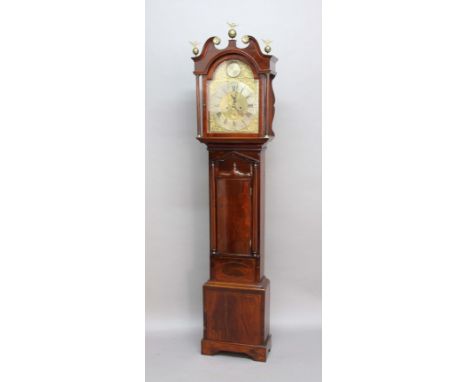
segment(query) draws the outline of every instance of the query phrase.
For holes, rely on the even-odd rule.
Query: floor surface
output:
[[[313,329],[272,328],[272,349],[266,363],[256,362],[241,355],[219,354],[212,356],[205,356],[200,354],[200,348],[201,330],[192,330],[167,332],[155,331],[147,333],[146,340],[146,382],[201,381],[225,382],[236,381],[249,382],[278,381],[321,382],[321,332],[319,328]]]

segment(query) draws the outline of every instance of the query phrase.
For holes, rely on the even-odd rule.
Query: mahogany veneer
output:
[[[210,241],[210,280],[203,285],[204,329],[202,344],[202,354],[211,355],[221,352],[245,353],[256,361],[265,361],[271,348],[271,336],[269,332],[269,318],[270,282],[264,275],[264,156],[265,144],[273,137],[272,122],[274,114],[274,96],[271,83],[275,75],[275,57],[263,54],[256,40],[249,35],[250,41],[246,48],[237,48],[235,40],[230,40],[227,48],[220,50],[216,48],[211,37],[205,44],[200,55],[194,58],[197,90],[198,139],[207,145],[209,153]],[[224,61],[234,59],[241,60],[250,66],[254,75],[259,81],[259,133],[247,134],[239,132],[225,133],[210,133],[208,128],[207,93],[207,83],[217,66]]]

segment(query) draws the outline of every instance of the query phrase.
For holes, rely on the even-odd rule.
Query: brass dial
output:
[[[252,121],[253,117],[257,115],[257,105],[254,103],[255,99],[253,91],[249,86],[242,82],[238,81],[227,82],[217,87],[214,97],[215,101],[211,107],[210,111],[214,116],[215,121],[217,125],[228,131],[239,131],[248,128]]]
[[[219,65],[209,85],[208,99],[209,106],[208,110],[209,114],[209,131],[223,133],[258,133],[258,80],[253,77],[253,73],[248,65],[239,60],[228,60]]]

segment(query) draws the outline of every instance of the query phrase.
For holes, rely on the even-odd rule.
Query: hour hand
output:
[[[235,93],[231,93],[231,97],[235,106],[237,98],[237,93],[233,94]]]

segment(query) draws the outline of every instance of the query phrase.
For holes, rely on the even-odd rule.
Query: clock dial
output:
[[[214,93],[213,103],[210,106],[210,113],[213,115],[214,123],[226,130],[231,131],[239,131],[248,128],[256,115],[257,115],[256,98],[252,89],[246,84],[240,81],[236,82],[225,82],[219,85]]]
[[[255,79],[249,66],[238,60],[230,60],[222,63],[217,68],[213,77],[213,80],[209,81],[208,94],[209,131],[219,133],[258,133],[258,80]]]

